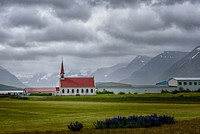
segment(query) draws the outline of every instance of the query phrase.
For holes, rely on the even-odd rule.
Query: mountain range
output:
[[[162,74],[161,73],[160,79],[164,80],[171,77],[200,77],[200,46],[196,47],[193,51],[189,53],[183,58],[174,64],[166,71]]]
[[[0,84],[11,86],[15,87],[24,88],[25,86],[16,76],[12,74],[4,68],[1,66],[0,67]]]
[[[126,66],[128,64],[126,63],[121,63],[110,67],[100,68],[98,69],[89,76],[94,76],[96,81],[101,82],[105,82],[109,81],[108,77],[109,75],[117,70],[122,68]]]
[[[11,90],[23,90],[20,88],[14,87],[1,84],[0,85],[0,91]]]
[[[118,82],[130,84],[140,85],[146,85],[153,84],[157,83],[161,81],[167,80],[172,77],[200,77],[200,45],[191,52],[170,51],[166,51],[153,57],[149,57],[140,55],[135,57],[130,63],[121,63],[110,67],[100,68],[93,72],[86,70],[73,70],[66,72],[65,77],[81,77],[94,76],[96,82]],[[24,78],[20,77],[21,83],[15,76],[9,72],[4,68],[0,66],[0,84],[2,84],[17,87],[25,87],[25,84],[31,87],[45,87],[58,86],[59,73],[39,73],[34,75],[30,75],[29,78]]]
[[[138,56],[131,61],[127,66],[120,68],[116,70],[110,74],[108,75],[107,80],[109,80],[113,82],[117,82],[128,77],[133,73],[136,71],[137,71],[147,64],[151,58],[151,57],[139,55],[140,56]]]
[[[166,51],[154,57],[145,65],[142,68],[135,72],[129,77],[125,79],[120,81],[121,82],[132,84],[136,84],[138,85],[143,84],[145,85],[154,84],[161,80],[162,79],[159,79],[161,74],[168,70],[170,67],[181,59],[189,53],[186,52],[170,51]]]

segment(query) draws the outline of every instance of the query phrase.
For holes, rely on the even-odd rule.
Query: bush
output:
[[[176,94],[180,92],[178,90],[174,90],[173,89],[172,94]]]
[[[101,93],[101,91],[97,91],[96,94],[114,94],[114,92],[110,91],[108,91],[104,89]]]
[[[187,87],[186,91],[183,87],[180,87],[179,90],[179,92],[184,92],[182,93],[187,92],[191,92]]]
[[[155,113],[154,115],[144,116],[129,116],[128,118],[124,117],[118,117],[105,119],[105,121],[98,121],[92,124],[94,125],[96,129],[100,129],[119,128],[147,128],[156,126],[160,126],[164,124],[172,124],[176,121],[174,121],[174,117],[172,117],[165,115],[157,116]]]
[[[118,94],[120,95],[121,94],[122,95],[126,93],[123,92],[119,92]]]
[[[171,93],[167,90],[161,90],[161,93]]]
[[[200,89],[197,90],[193,92],[200,92]]]
[[[69,124],[68,127],[71,131],[79,131],[83,128],[83,124],[78,122],[77,120],[74,124],[72,123]]]
[[[9,98],[22,100],[29,100],[29,98],[28,97],[24,97],[12,95],[10,95]]]
[[[30,93],[30,96],[52,96],[52,93],[43,93],[40,92],[36,93]]]

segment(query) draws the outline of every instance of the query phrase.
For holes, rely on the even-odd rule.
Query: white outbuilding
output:
[[[200,78],[194,77],[196,78],[182,77],[174,77],[168,80],[169,87],[170,86],[177,87],[179,90],[179,88],[183,88],[184,90],[188,89],[192,91],[195,91],[200,89]]]

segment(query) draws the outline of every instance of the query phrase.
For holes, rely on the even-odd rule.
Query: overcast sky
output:
[[[200,45],[200,0],[0,0],[0,65],[14,73],[59,72],[60,64],[63,56],[65,66],[65,70],[76,69],[94,69],[105,66],[110,66],[122,62],[126,62],[132,60],[135,56],[140,55],[154,56],[165,51],[191,51],[195,46]]]

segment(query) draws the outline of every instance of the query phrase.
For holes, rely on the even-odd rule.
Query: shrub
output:
[[[118,94],[120,95],[121,94],[122,95],[126,93],[123,92],[119,92]]]
[[[71,131],[79,131],[83,128],[83,124],[78,122],[77,120],[74,124],[72,123],[69,124],[68,127]]]
[[[114,94],[114,92],[110,91],[108,91],[104,89],[101,93],[101,91],[97,91],[96,94]]]
[[[52,96],[52,93],[44,93],[38,92],[40,93],[30,93],[30,96]]]
[[[200,89],[197,90],[193,92],[200,92]]]
[[[178,90],[174,90],[173,89],[172,94],[176,94],[180,92]]]
[[[24,97],[12,95],[10,95],[9,98],[22,100],[29,100],[29,98],[28,97]]]
[[[94,125],[96,129],[100,129],[117,128],[147,128],[156,126],[160,126],[164,124],[172,124],[176,121],[174,121],[174,117],[169,117],[171,116],[165,115],[157,116],[155,113],[154,115],[144,116],[129,116],[128,118],[124,117],[118,117],[105,119],[105,121],[98,121],[92,124]]]
[[[161,93],[171,93],[167,90],[161,90]]]

